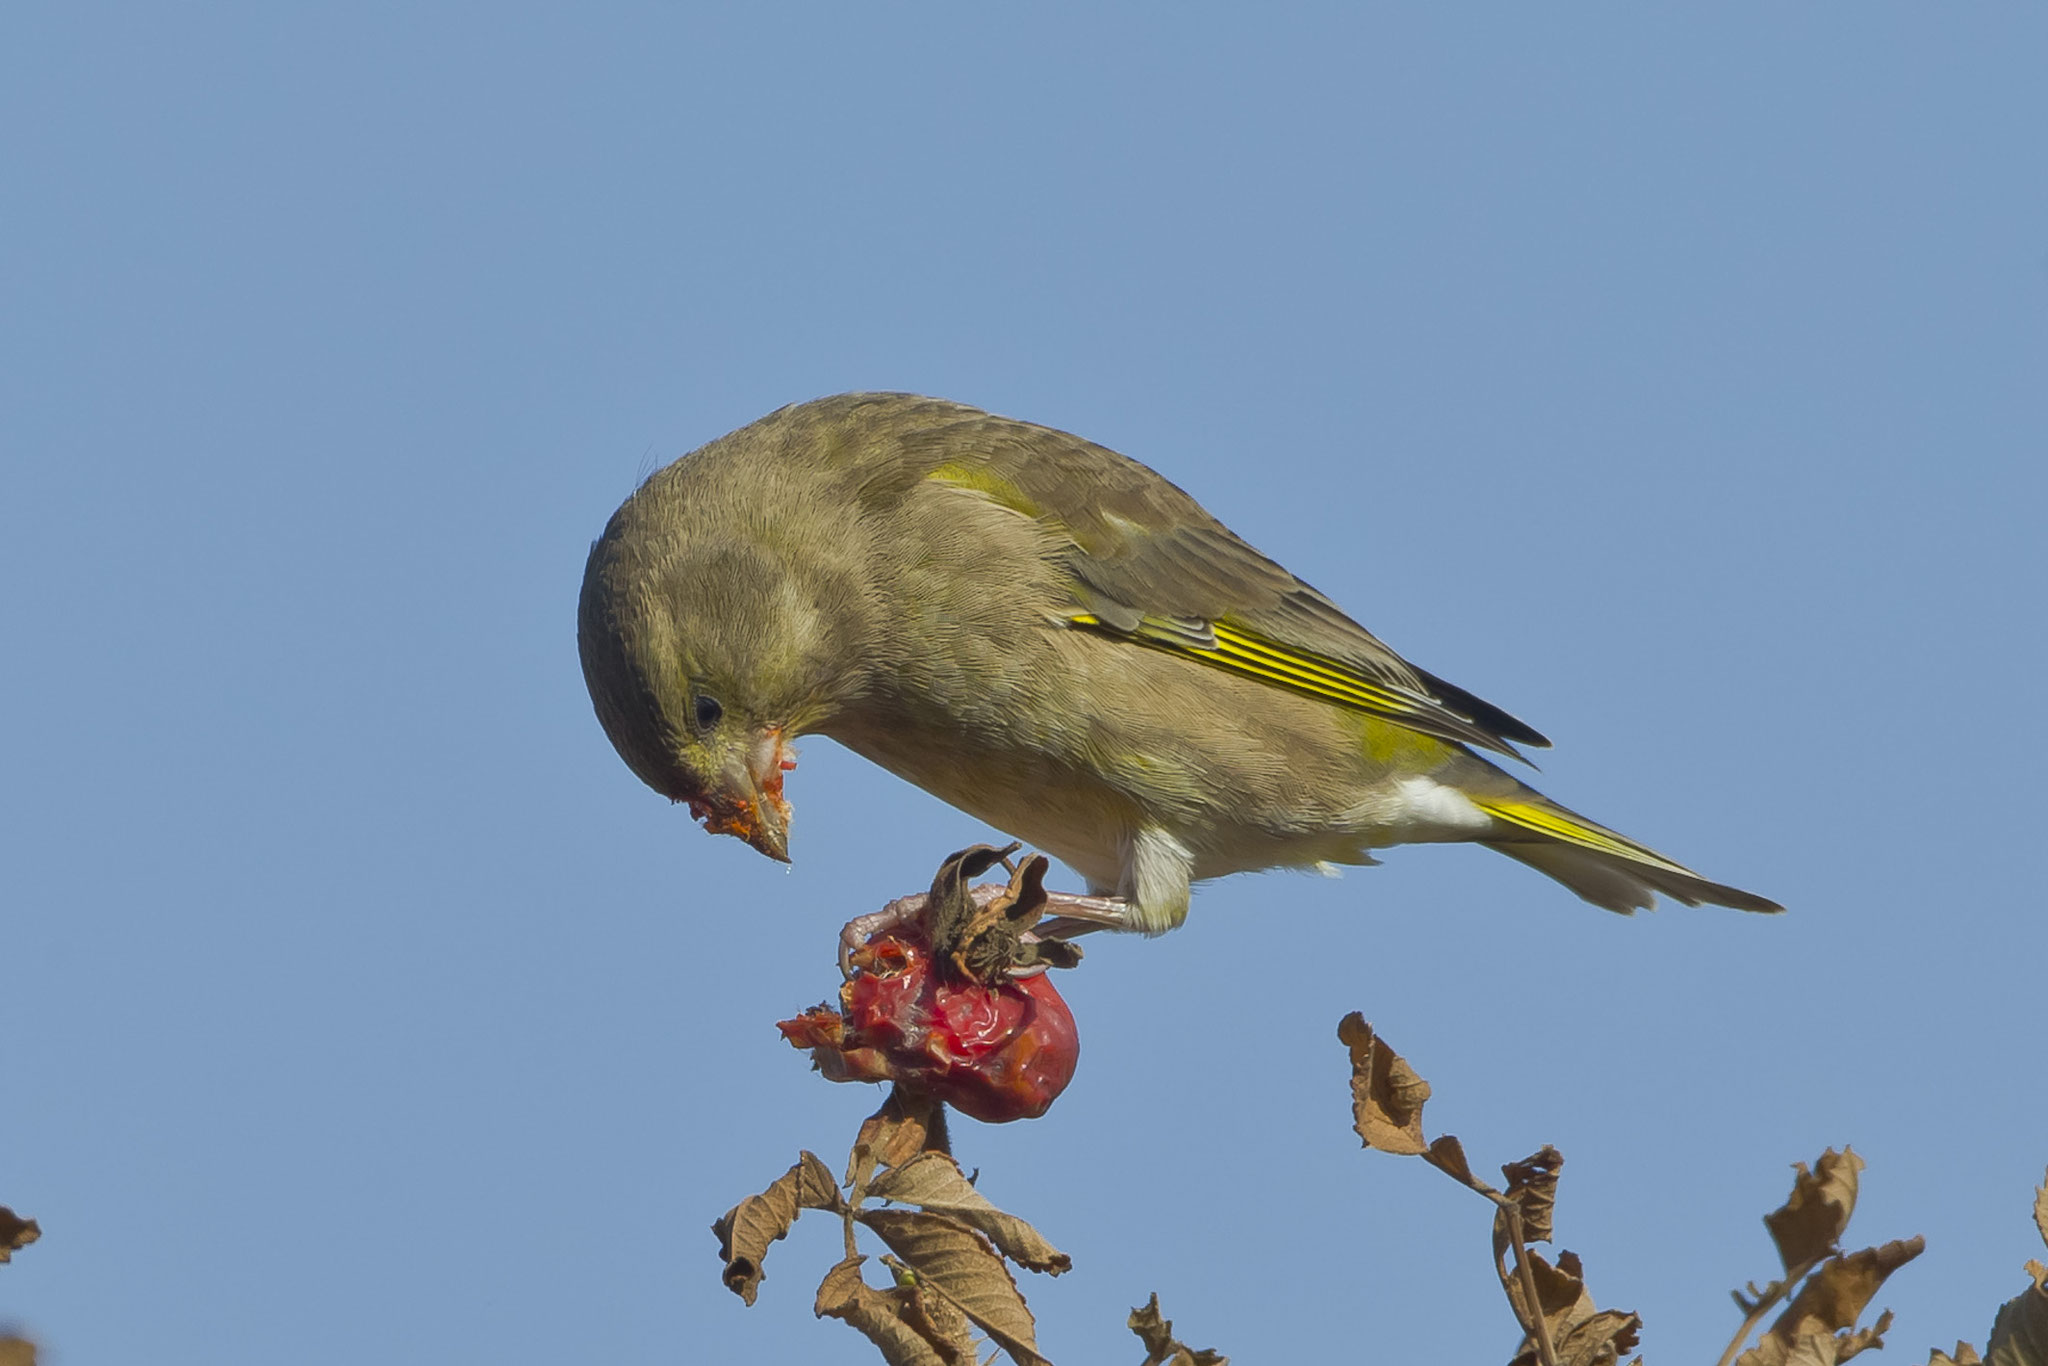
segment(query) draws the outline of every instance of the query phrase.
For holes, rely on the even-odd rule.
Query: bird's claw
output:
[[[919,893],[891,901],[878,911],[855,917],[847,922],[840,931],[838,957],[843,978],[849,979],[853,976],[852,953],[875,936],[921,920],[928,904],[928,893]]]

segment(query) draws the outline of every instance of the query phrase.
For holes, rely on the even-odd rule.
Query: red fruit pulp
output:
[[[892,1080],[930,1095],[986,1123],[1041,1116],[1072,1078],[1078,1058],[1078,1033],[1070,1010],[1046,974],[990,986],[942,979],[922,930],[905,927],[879,933],[854,955],[855,975],[843,986],[838,1017],[824,1006],[779,1026],[795,1046],[811,1048],[821,1071],[834,1080]]]

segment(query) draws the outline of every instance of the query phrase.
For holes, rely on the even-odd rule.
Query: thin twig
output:
[[[1560,1366],[1549,1336],[1522,1230],[1521,1212],[1516,1202],[1503,1195],[1494,1198],[1502,1214],[1515,1255],[1516,1272],[1522,1287],[1528,1318],[1523,1325],[1534,1339],[1542,1366]]]
[[[1783,1280],[1773,1281],[1765,1288],[1749,1311],[1737,1333],[1721,1356],[1715,1366],[1729,1366],[1742,1351],[1751,1334],[1767,1313],[1816,1267],[1823,1258],[1813,1258],[1789,1270]]]

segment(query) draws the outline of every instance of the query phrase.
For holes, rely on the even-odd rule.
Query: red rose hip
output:
[[[899,926],[877,934],[852,955],[853,973],[841,989],[839,1012],[822,1005],[778,1026],[795,1047],[809,1048],[820,1071],[831,1080],[890,1080],[929,1095],[977,1119],[992,1123],[1041,1116],[1072,1078],[1078,1058],[1078,1035],[1072,1014],[1046,973],[986,985],[943,970],[921,926]]]

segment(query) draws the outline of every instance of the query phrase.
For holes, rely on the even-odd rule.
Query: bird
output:
[[[590,550],[578,604],[579,656],[599,723],[633,774],[704,823],[787,862],[791,813],[783,788],[799,735],[823,735],[982,821],[1058,858],[1088,882],[1088,896],[1070,898],[1111,928],[1158,935],[1184,923],[1195,883],[1244,871],[1374,864],[1376,850],[1408,843],[1474,842],[1537,869],[1596,906],[1627,914],[1657,899],[1776,913],[1776,901],[1716,882],[1551,800],[1494,762],[1550,742],[1511,714],[1403,659],[1325,596],[1231,532],[1192,497],[1145,464],[1066,432],[915,393],[848,393],[787,406],[659,468],[620,506]]]

